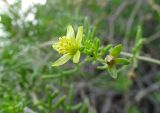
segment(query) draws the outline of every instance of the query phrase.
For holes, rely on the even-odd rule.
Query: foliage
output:
[[[45,4],[33,4],[26,10],[22,10],[22,0],[17,0],[12,4],[7,3],[10,0],[2,0],[6,7],[6,11],[4,7],[0,10],[0,113],[79,113],[118,113],[116,112],[122,113],[126,112],[135,113],[159,113],[159,98],[160,92],[158,91],[160,81],[159,77],[160,73],[158,65],[145,60],[140,56],[147,56],[147,58],[154,58],[159,59],[160,49],[159,43],[160,13],[157,9],[160,5],[158,0],[149,0],[150,2],[144,2],[141,0],[85,0],[47,0]],[[61,66],[52,66],[53,62],[57,60],[61,55],[52,49],[52,44],[56,43],[59,37],[64,36],[68,25],[72,25],[75,31],[80,31],[78,26],[83,26],[83,37],[81,42],[76,52],[75,62],[73,63],[69,61]],[[135,100],[139,94],[144,94],[140,100]],[[124,52],[130,53],[132,57],[124,56]],[[79,51],[81,55],[76,55],[77,51]],[[0,0],[0,8],[2,4]],[[30,20],[31,17],[35,18]]]

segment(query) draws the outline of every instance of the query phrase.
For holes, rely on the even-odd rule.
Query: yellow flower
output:
[[[63,56],[53,63],[52,66],[58,66],[62,65],[72,58],[73,58],[73,62],[76,63],[80,62],[79,61],[80,55],[80,50],[79,50],[80,48],[83,36],[83,28],[82,26],[78,27],[78,31],[76,37],[75,36],[74,31],[71,25],[70,24],[67,28],[67,32],[66,36],[60,37],[58,42],[54,43],[52,46],[58,53],[63,55]]]

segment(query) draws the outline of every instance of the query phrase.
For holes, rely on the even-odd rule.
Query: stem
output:
[[[140,60],[153,63],[160,65],[160,60],[158,60],[156,59],[143,56],[138,56],[136,57],[139,61]],[[49,46],[55,41],[49,41],[45,43],[41,45],[40,44],[40,48],[47,47],[45,46]],[[129,57],[133,57],[133,54],[125,52],[121,52],[121,56],[122,55]]]
[[[146,61],[147,62],[154,63],[160,65],[160,60],[155,59],[143,56],[137,56],[136,58],[139,60]],[[121,56],[122,55],[129,57],[133,57],[133,54],[125,52],[121,52]]]

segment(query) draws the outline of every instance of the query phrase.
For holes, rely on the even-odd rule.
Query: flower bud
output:
[[[105,58],[105,63],[109,65],[110,66],[112,66],[114,64],[115,60],[114,61],[115,58],[111,55],[107,55]]]

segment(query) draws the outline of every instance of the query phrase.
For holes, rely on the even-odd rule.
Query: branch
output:
[[[160,13],[160,6],[156,4],[154,0],[148,0],[148,2],[152,9],[158,13],[159,15]]]
[[[160,60],[148,57],[142,56],[137,56],[136,58],[139,60],[148,62],[153,63],[160,65]],[[50,41],[44,43],[38,46],[41,48],[48,46],[51,46],[54,41],[54,40]],[[121,56],[122,55],[129,57],[133,57],[133,54],[125,52],[121,52]]]
[[[160,60],[155,59],[153,58],[142,56],[139,56],[135,57],[139,60],[140,60],[148,62],[153,63],[160,65]],[[133,57],[133,54],[125,52],[121,52],[121,56],[122,55],[129,57]]]
[[[147,88],[142,90],[141,91],[137,93],[135,97],[136,101],[139,101],[144,97],[150,93],[160,89],[160,85],[156,83]]]
[[[160,32],[158,30],[158,32],[154,34],[147,38],[147,41],[146,39],[144,43],[147,44],[151,43],[151,42],[156,40],[160,38]]]

